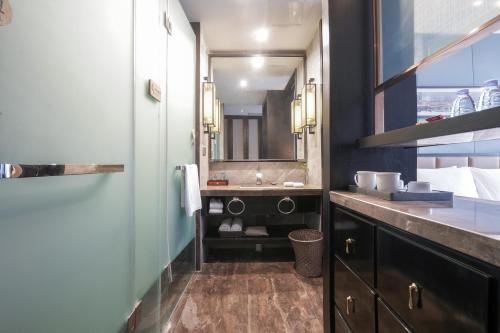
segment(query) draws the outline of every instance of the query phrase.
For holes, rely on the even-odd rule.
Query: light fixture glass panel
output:
[[[294,99],[291,103],[291,132],[294,134],[301,134],[303,130],[304,126],[304,124],[302,121],[302,103],[301,99],[297,98],[298,99]]]
[[[316,84],[312,83],[307,83],[304,87],[302,92],[303,106],[303,111],[304,123],[306,127],[315,127],[317,123],[316,112]]]
[[[204,82],[202,86],[202,98],[203,102],[202,106],[203,120],[203,125],[209,127],[214,126],[215,118],[216,99],[215,96],[216,91],[214,82]]]
[[[214,117],[214,124],[212,128],[211,126],[211,133],[218,134],[220,134],[221,126],[222,102],[218,99],[216,99]]]

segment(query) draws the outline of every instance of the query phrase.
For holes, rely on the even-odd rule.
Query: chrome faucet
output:
[[[262,185],[263,182],[262,181],[263,174],[259,171],[257,171],[256,176],[256,185]]]

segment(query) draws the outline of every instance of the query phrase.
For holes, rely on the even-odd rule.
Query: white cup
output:
[[[426,193],[431,192],[431,186],[430,182],[411,181],[411,182],[408,183],[408,192],[419,193]]]
[[[393,172],[378,172],[376,175],[376,182],[377,190],[383,192],[393,192],[404,189],[404,182],[400,179],[401,173]]]
[[[374,190],[376,186],[376,172],[368,171],[359,171],[354,175],[354,180],[356,184],[359,188],[370,190]]]

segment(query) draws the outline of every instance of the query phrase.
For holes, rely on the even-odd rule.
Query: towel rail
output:
[[[103,165],[97,164],[39,164],[35,165],[29,164],[16,164],[0,163],[0,179],[29,178],[38,177],[61,176],[95,174],[117,173],[124,172],[124,165],[122,164]]]
[[[175,168],[175,170],[181,171],[185,171],[185,166],[183,165],[177,165]]]

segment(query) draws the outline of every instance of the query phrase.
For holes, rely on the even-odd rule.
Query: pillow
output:
[[[434,190],[446,191],[453,192],[455,195],[475,198],[479,197],[470,167],[463,167],[459,168],[455,167],[448,167],[450,168],[426,169],[417,169],[417,181],[431,182],[431,188]]]
[[[471,168],[472,175],[476,185],[479,196],[479,198],[483,199],[500,201],[500,169],[489,169]]]

